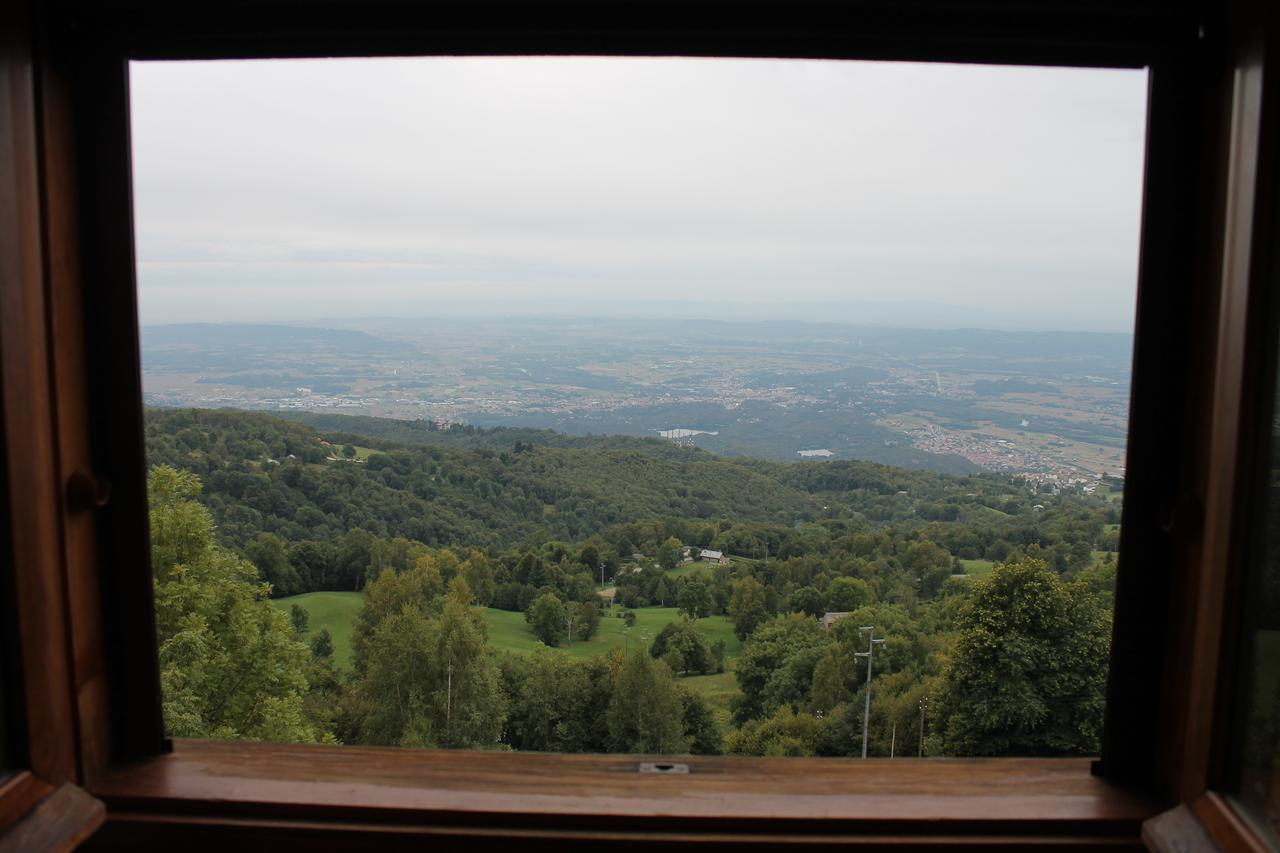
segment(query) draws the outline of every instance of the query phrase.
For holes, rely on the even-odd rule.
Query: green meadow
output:
[[[335,661],[341,668],[351,669],[351,637],[354,620],[362,605],[362,592],[315,592],[271,600],[273,604],[288,613],[294,603],[302,606],[308,613],[308,639],[323,627],[328,628],[333,641]]]
[[[309,614],[309,637],[324,626],[333,638],[336,662],[344,669],[351,668],[351,637],[353,622],[361,606],[362,594],[354,592],[317,592],[276,599],[271,603],[287,612],[294,603],[301,605]],[[588,641],[576,641],[560,647],[560,651],[578,657],[603,654],[614,648],[627,649],[651,641],[665,625],[681,618],[677,608],[636,608],[636,624],[627,631],[620,606],[610,615],[606,607],[595,637]],[[525,654],[547,647],[532,634],[522,613],[486,608],[484,614],[488,625],[490,646],[497,650]],[[686,685],[704,694],[715,707],[728,709],[728,699],[738,691],[731,672],[718,675],[689,677],[683,680]],[[731,666],[743,647],[733,632],[731,620],[724,616],[710,616],[698,620],[697,629],[709,645],[719,640],[725,641],[727,660]]]

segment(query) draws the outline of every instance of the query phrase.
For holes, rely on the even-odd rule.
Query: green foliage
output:
[[[312,638],[310,646],[313,656],[326,659],[332,660],[334,653],[334,648],[332,638],[328,628],[320,628]]]
[[[361,727],[363,742],[377,745],[474,748],[497,745],[506,711],[497,665],[488,650],[484,619],[469,605],[471,595],[464,582],[457,579],[439,605],[439,615],[428,616],[423,609],[409,605],[377,622],[366,648],[367,669],[356,687],[367,711]]]
[[[783,757],[800,757],[817,755],[823,743],[825,734],[823,721],[806,714],[797,714],[789,706],[779,706],[767,719],[750,721],[727,737],[726,751],[730,754]]]
[[[959,638],[947,677],[943,709],[946,749],[953,754],[1004,755],[1052,755],[1096,753],[1102,724],[1110,628],[1109,612],[1100,607],[1094,595],[1067,585],[1041,561],[1025,558],[999,566],[976,584],[972,599],[959,616]]]
[[[782,705],[802,706],[806,704],[812,683],[814,669],[828,641],[817,622],[798,613],[765,623],[750,634],[734,671],[743,693],[734,710],[735,720],[740,723],[770,715]]]
[[[309,619],[308,612],[298,604],[294,603],[290,609],[290,619],[293,629],[298,636],[305,636],[308,631],[308,625]]]
[[[425,615],[429,606],[443,591],[444,583],[435,560],[430,557],[421,557],[410,571],[398,573],[392,569],[384,569],[380,575],[365,588],[363,603],[352,630],[352,645],[355,669],[362,673],[367,667],[367,651],[373,635],[379,625],[389,617],[411,610]]]
[[[714,755],[722,753],[724,738],[711,707],[703,697],[693,691],[677,684],[677,691],[682,707],[683,732],[688,751],[692,754],[707,755]]]
[[[745,640],[758,626],[770,617],[766,609],[765,588],[753,577],[746,577],[731,584],[732,591],[728,607],[728,614],[734,625],[734,631],[740,640]]]
[[[504,692],[511,697],[505,740],[515,749],[563,752],[604,752],[609,750],[609,732],[605,715],[613,692],[613,679],[607,660],[601,656],[580,660],[544,649],[526,657],[505,656],[502,663]]]
[[[576,604],[577,614],[574,623],[574,631],[576,639],[583,641],[589,641],[596,635],[600,624],[600,609],[597,603],[588,601]]]
[[[261,578],[272,586],[272,595],[289,596],[305,592],[305,583],[290,560],[285,541],[276,535],[269,533],[262,533],[245,546],[245,555],[258,569]]]
[[[887,643],[877,648],[869,727],[872,754],[886,754],[892,730],[918,725],[920,699],[935,697],[930,737],[951,755],[1085,752],[1096,725],[1091,687],[1103,671],[1091,644],[1054,633],[1063,608],[1079,624],[1103,625],[1111,606],[1115,559],[1092,550],[1116,539],[1117,505],[1088,495],[1038,494],[1004,476],[948,477],[857,462],[780,464],[715,456],[654,441],[608,437],[574,439],[536,431],[432,430],[429,424],[355,419],[375,436],[327,435],[339,455],[358,444],[357,465],[335,460],[312,428],[273,417],[237,412],[148,411],[149,453],[204,476],[159,467],[153,533],[161,634],[184,640],[161,651],[166,665],[186,654],[199,663],[189,675],[166,669],[166,712],[195,732],[218,728],[248,738],[306,729],[300,739],[329,737],[362,742],[554,749],[720,749],[716,713],[725,714],[736,678],[736,750],[753,754],[848,754],[860,746],[866,670],[852,656],[866,647],[857,627],[872,624]],[[277,665],[283,681],[262,691],[270,722],[230,720],[193,697],[216,696],[216,665],[232,666],[242,651],[269,649],[281,625],[289,642],[251,681]],[[710,690],[717,712],[676,690],[678,744],[618,691],[651,680],[660,695],[675,673],[724,672],[727,659],[734,676],[692,675],[678,684]],[[973,576],[1012,555],[1016,564],[1039,561],[1051,594],[1042,614],[1011,593],[993,605],[991,588]],[[580,662],[544,665],[525,683],[520,663],[496,662],[483,630],[488,623],[498,648]],[[183,634],[185,608],[202,612],[211,634],[236,648],[206,666],[203,634]],[[623,620],[600,625],[597,590],[603,565],[627,610]],[[623,624],[656,633],[643,673],[616,651],[627,645]],[[450,648],[466,663],[460,693],[438,661],[447,612],[453,601]],[[735,554],[727,564],[679,564],[681,542]],[[318,615],[316,594],[363,602],[354,620]],[[227,600],[177,604],[161,595],[215,596],[231,578],[239,585]],[[334,590],[282,601],[272,617],[253,609],[268,593],[279,597],[306,590]],[[812,617],[830,609],[852,613],[826,633]],[[349,690],[335,673],[350,648],[355,661]],[[298,637],[310,627],[315,651],[308,652]],[[200,582],[164,587],[202,571]],[[621,565],[633,551],[651,556]],[[675,605],[690,619],[671,622]],[[493,607],[481,619],[471,604]],[[950,579],[959,566],[972,577]]]
[[[680,557],[680,546],[678,541],[669,540],[662,543],[658,549],[656,555],[656,560],[660,568],[664,570],[672,570],[678,565]]]
[[[821,616],[827,609],[824,596],[821,592],[812,586],[804,586],[794,591],[790,597],[789,609],[793,612],[800,612],[812,616]]]
[[[693,673],[708,674],[716,670],[716,661],[711,649],[698,631],[693,620],[687,617],[679,621],[667,624],[654,639],[650,647],[650,654],[653,658],[663,660],[673,673]]]
[[[253,566],[212,543],[212,521],[207,510],[194,501],[201,483],[193,474],[158,465],[148,477],[158,640],[166,729],[172,736],[313,742],[333,738],[324,727],[309,719],[303,704],[311,687],[307,677],[310,652],[298,639],[285,614],[270,605]]]
[[[705,583],[695,578],[690,578],[681,584],[677,596],[677,607],[692,620],[711,615],[714,607],[714,602],[710,591]]]
[[[838,577],[832,581],[828,588],[827,596],[826,609],[833,612],[846,612],[855,610],[871,602],[871,596],[868,584],[860,578],[844,577]]]
[[[564,640],[566,632],[566,618],[561,602],[555,594],[548,592],[535,599],[531,604],[527,613],[527,617],[534,635],[548,646],[558,646]]]
[[[610,749],[614,752],[668,754],[685,752],[690,747],[684,736],[683,704],[670,670],[660,661],[654,661],[645,653],[634,653],[626,657],[616,678],[613,694],[607,709],[607,718]]]

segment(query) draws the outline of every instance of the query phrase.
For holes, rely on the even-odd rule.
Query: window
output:
[[[171,735],[576,752],[839,756],[1096,755],[1099,750],[1123,490],[1145,113],[1146,71],[739,59],[479,57],[133,64],[130,71],[142,353],[162,678]],[[270,582],[274,607],[251,596],[256,581]],[[994,627],[990,614],[1042,612]],[[225,581],[225,597],[192,592]]]
[[[8,490],[15,565],[22,678],[32,778],[101,796],[111,814],[98,843],[120,847],[188,843],[196,832],[237,844],[272,837],[361,844],[368,834],[500,844],[529,833],[595,844],[606,821],[612,837],[694,843],[712,833],[742,831],[751,842],[781,846],[812,834],[879,841],[963,836],[969,842],[1067,843],[1085,838],[1132,843],[1139,821],[1170,802],[1187,802],[1229,828],[1233,807],[1211,811],[1227,781],[1208,762],[1219,715],[1222,580],[1235,578],[1236,473],[1254,462],[1239,440],[1239,405],[1256,402],[1241,374],[1250,343],[1251,272],[1268,250],[1247,225],[1266,219],[1269,202],[1253,190],[1276,154],[1257,122],[1273,114],[1260,86],[1266,69],[1262,22],[1242,11],[1231,30],[1212,12],[1116,4],[1065,9],[913,6],[890,16],[870,6],[689,8],[675,21],[653,8],[617,9],[381,6],[337,18],[327,6],[303,17],[297,4],[264,4],[243,20],[214,5],[163,11],[130,4],[39,10],[2,44],[6,122],[0,122],[0,202],[18,215],[3,220],[0,356]],[[149,574],[129,201],[126,59],[430,53],[439,52],[791,55],[1152,67],[1130,433],[1121,553],[1116,595],[1115,637],[1099,778],[1088,776],[1084,762],[1032,762],[990,781],[978,804],[901,772],[869,789],[844,776],[804,778],[802,760],[787,774],[767,759],[744,759],[759,772],[614,777],[607,758],[508,755],[482,772],[467,753],[396,753],[431,765],[406,766],[384,752],[181,742],[165,754]],[[621,793],[614,804],[583,815],[582,784],[560,796],[569,766]],[[70,474],[78,471],[90,487],[63,502]],[[344,784],[326,789],[315,772],[322,767]],[[649,814],[682,811],[658,831]],[[24,813],[5,786],[6,818]],[[480,795],[481,791],[520,791],[530,797]],[[958,763],[970,783],[976,764]]]

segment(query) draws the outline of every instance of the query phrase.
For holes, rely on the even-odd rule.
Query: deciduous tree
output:
[[[956,755],[1044,755],[1087,754],[1097,752],[1102,722],[1109,637],[1109,615],[1086,590],[1070,588],[1042,561],[1025,557],[997,567],[976,583],[972,599],[959,616],[959,636],[946,682],[943,710],[946,750]]]

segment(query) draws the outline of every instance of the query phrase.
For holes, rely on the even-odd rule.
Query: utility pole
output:
[[[930,697],[926,696],[919,701],[920,717],[920,729],[919,752],[918,757],[923,757],[923,748],[925,724],[925,717]]]
[[[447,667],[447,683],[446,706],[446,732],[451,732],[451,688],[453,665],[452,660]]]
[[[862,758],[868,758],[869,713],[873,664],[873,656],[876,645],[884,643],[884,639],[874,637],[874,626],[861,626],[858,632],[869,634],[869,643],[867,652],[855,652],[855,657],[866,657],[868,666],[867,674],[862,751]]]

